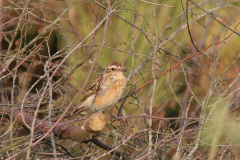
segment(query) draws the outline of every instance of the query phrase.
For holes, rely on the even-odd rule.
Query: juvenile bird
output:
[[[84,110],[89,110],[89,112],[94,112],[103,111],[116,104],[116,103],[123,95],[124,91],[126,88],[127,81],[125,76],[123,72],[127,71],[126,70],[122,65],[121,63],[114,61],[105,66],[102,72],[97,74],[87,90],[87,92],[84,96],[80,102],[79,106],[72,112],[72,115],[75,114],[82,112]]]

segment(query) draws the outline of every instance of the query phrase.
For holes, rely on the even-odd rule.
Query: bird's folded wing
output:
[[[84,108],[85,106],[83,102],[89,97],[101,90],[100,83],[102,79],[102,75],[100,72],[94,79],[87,90],[87,92],[84,96],[80,102],[79,106],[75,109],[74,110],[71,114],[71,115],[75,114],[80,113],[84,110],[86,109]]]

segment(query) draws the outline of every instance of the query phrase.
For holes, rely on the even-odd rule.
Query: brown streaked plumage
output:
[[[118,62],[114,61],[106,65],[101,73],[97,74],[87,90],[87,92],[84,96],[80,102],[79,106],[72,112],[72,114],[76,114],[82,112],[83,110],[90,109],[90,112],[102,111],[107,109],[110,107],[115,105],[115,104],[122,96],[126,87],[126,78],[123,73],[127,70]]]

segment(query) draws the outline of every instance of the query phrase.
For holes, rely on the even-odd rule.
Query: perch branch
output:
[[[105,126],[106,124],[105,117],[102,112],[97,112],[90,116],[81,128],[67,124],[63,124],[59,123],[53,130],[54,134],[60,138],[66,139],[70,139],[74,141],[81,142],[87,141],[91,139],[97,135]],[[26,123],[30,126],[33,121],[33,116],[23,112],[23,116],[21,116],[21,114],[20,110],[14,108],[13,113],[13,117],[17,119],[17,120],[21,125],[25,125],[24,124],[22,117],[24,117]],[[46,133],[50,129],[50,125],[48,121],[43,121],[39,119],[36,120],[35,130],[39,130],[42,132]],[[55,125],[53,121],[51,125]]]

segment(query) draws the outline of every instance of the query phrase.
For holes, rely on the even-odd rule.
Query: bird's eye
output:
[[[112,68],[112,71],[116,70],[114,69],[116,68]]]

